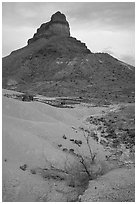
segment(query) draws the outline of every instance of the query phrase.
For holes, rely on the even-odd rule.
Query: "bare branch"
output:
[[[80,155],[81,160],[79,160],[80,162],[83,166],[88,176],[91,177],[90,172],[88,170],[87,166],[84,162],[84,157],[83,159],[82,155]]]

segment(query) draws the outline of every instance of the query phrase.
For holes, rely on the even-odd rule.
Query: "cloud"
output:
[[[135,33],[134,29],[135,19],[135,3],[133,2],[92,2],[51,2],[50,3],[46,2],[3,2],[2,6],[3,14],[2,12],[3,38],[3,55],[7,55],[12,51],[26,45],[27,40],[32,37],[41,24],[50,20],[52,14],[59,10],[66,15],[67,19],[69,22],[72,36],[77,38],[83,42],[86,43],[88,48],[93,52],[101,52],[105,51],[117,57],[124,56],[130,56],[134,58],[134,49],[135,41],[134,37]],[[127,60],[132,61],[131,58],[126,57]]]
[[[14,28],[11,27],[13,26],[5,26],[7,25],[3,26],[2,35],[2,42],[3,52],[3,56],[10,54],[12,51],[20,48],[27,45],[27,41],[33,34],[35,30],[31,28],[25,27],[25,26],[20,28],[19,30],[18,27]]]
[[[127,55],[122,55],[124,56],[120,56],[121,61],[123,61],[133,66],[135,66],[135,56]]]
[[[63,3],[65,2],[49,3],[45,2],[45,3],[32,2],[28,3],[24,2],[20,3],[16,2],[4,2],[3,5],[3,19],[5,23],[12,22],[13,25],[16,25],[21,26],[22,23],[36,25],[37,22],[41,20],[49,20],[49,18],[52,14],[58,10],[60,10],[66,14],[70,19],[73,18],[73,22],[79,23],[90,22],[91,25],[97,22],[97,20],[99,24],[118,26],[130,26],[134,25],[134,20],[135,16],[134,5],[136,5],[132,2],[120,3],[109,3],[103,2],[105,3],[97,2],[99,3],[91,2],[85,2],[87,3],[81,2],[69,2]],[[28,19],[30,21],[25,21]],[[18,16],[19,18],[16,17]]]
[[[135,13],[134,7],[135,5],[132,1],[132,3],[127,2],[125,3],[110,3],[106,2],[100,3],[102,2],[97,3],[93,2],[95,3],[81,3],[78,8],[79,8],[78,12],[77,13],[75,9],[72,9],[71,14],[71,16],[75,16],[76,19],[78,19],[78,21],[86,21],[90,20],[92,22],[90,22],[91,24],[98,21],[100,24],[117,26],[117,27],[122,26],[129,26],[134,25]]]
[[[114,49],[110,46],[106,47],[102,50],[102,52],[107,53],[111,55],[114,55],[114,52],[112,50]]]

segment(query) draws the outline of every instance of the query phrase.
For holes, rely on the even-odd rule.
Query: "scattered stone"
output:
[[[36,170],[35,169],[31,169],[30,171],[32,174],[36,174]]]
[[[63,148],[63,150],[61,151],[67,152],[69,150],[67,148]]]
[[[22,95],[22,101],[33,101],[33,96],[31,95],[26,94]]]
[[[20,165],[20,169],[24,171],[27,169],[27,164],[25,164],[21,166]]]
[[[82,143],[82,141],[80,140],[74,140],[74,143],[78,145],[80,147]]]
[[[67,139],[67,138],[64,133],[63,138],[63,139]]]
[[[58,147],[62,147],[62,144],[58,144]]]
[[[74,155],[74,149],[69,149],[69,153],[73,153]]]

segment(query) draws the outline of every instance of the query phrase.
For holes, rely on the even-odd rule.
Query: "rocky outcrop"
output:
[[[66,16],[60,12],[59,11],[52,15],[52,16],[50,21],[41,25],[40,28],[37,29],[37,31],[32,38],[28,40],[28,45],[32,44],[33,43],[38,40],[43,38],[47,40],[47,44],[46,49],[44,47],[44,49],[47,53],[52,52],[61,52],[65,53],[69,51],[77,53],[91,53],[90,50],[88,50],[86,45],[80,41],[75,38],[71,37],[70,36],[70,31],[69,24],[66,19]]]
[[[41,25],[39,29],[36,30],[38,31],[34,34],[33,38],[32,38],[28,40],[28,44],[31,44],[32,43],[40,38],[44,38],[48,39],[53,36],[62,36],[69,37],[70,35],[70,31],[69,24],[66,19],[65,15],[58,11],[54,14],[52,16],[50,21]]]

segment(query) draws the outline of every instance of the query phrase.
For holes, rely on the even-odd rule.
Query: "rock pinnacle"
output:
[[[54,36],[58,36],[69,37],[70,35],[70,30],[68,21],[66,20],[66,16],[59,11],[57,12],[51,16],[51,20],[49,22],[45,23],[43,23],[34,35],[33,38],[32,38],[28,40],[28,44],[30,44],[39,39],[40,38],[44,38],[48,39]]]

